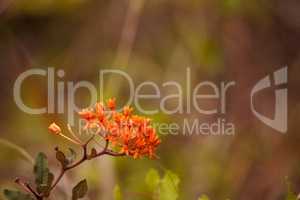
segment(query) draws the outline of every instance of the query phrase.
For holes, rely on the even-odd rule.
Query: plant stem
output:
[[[16,178],[15,180],[15,184],[16,183],[21,186],[24,190],[30,193],[32,193],[37,200],[42,200],[43,198],[43,197],[39,195],[39,194],[34,191],[28,183],[24,182],[19,178]]]
[[[55,188],[66,172],[78,166],[87,160],[90,160],[99,157],[103,155],[119,156],[123,156],[125,155],[124,153],[120,153],[114,152],[108,149],[108,147],[109,143],[107,139],[106,142],[105,146],[102,151],[101,151],[95,155],[88,155],[87,148],[90,141],[93,140],[94,136],[93,135],[85,144],[81,145],[81,146],[83,150],[83,154],[82,158],[72,165],[66,167],[62,166],[60,173],[55,181],[51,187],[49,191],[49,193]]]
[[[120,156],[124,156],[125,154],[126,153],[121,153],[115,152],[109,149],[108,148],[109,144],[109,140],[105,140],[105,147],[98,153],[94,155],[92,154],[89,155],[87,151],[88,151],[88,144],[94,139],[93,135],[88,141],[83,144],[82,143],[78,144],[82,147],[83,153],[82,158],[73,164],[69,166],[65,166],[61,165],[61,170],[59,174],[53,184],[50,188],[47,196],[44,194],[39,194],[33,189],[31,187],[28,183],[24,182],[19,178],[16,179],[15,182],[20,185],[23,189],[29,193],[30,193],[38,200],[42,200],[47,197],[50,196],[52,190],[56,187],[59,182],[63,177],[66,172],[80,165],[84,162],[101,156],[103,155]]]

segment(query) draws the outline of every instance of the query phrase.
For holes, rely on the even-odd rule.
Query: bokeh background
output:
[[[68,144],[60,139],[48,134],[47,127],[54,120],[63,123],[66,119],[66,114],[29,115],[21,111],[16,105],[13,98],[13,85],[20,73],[32,68],[43,68],[52,67],[65,70],[65,76],[58,81],[89,81],[99,88],[98,70],[111,68],[124,70],[138,83],[145,81],[153,81],[159,84],[169,80],[176,80],[184,85],[186,68],[190,67],[192,74],[192,85],[207,80],[217,83],[221,81],[236,81],[237,85],[228,93],[226,106],[227,110],[226,117],[236,125],[235,136],[170,135],[161,137],[163,141],[158,152],[159,160],[135,160],[127,158],[114,159],[106,158],[84,165],[68,174],[58,189],[56,199],[67,199],[64,191],[70,191],[74,183],[86,176],[90,185],[89,199],[110,200],[112,196],[114,185],[119,184],[124,194],[125,199],[136,200],[150,199],[143,187],[144,176],[151,167],[163,172],[166,168],[174,171],[181,179],[179,194],[181,200],[192,200],[203,194],[207,194],[213,199],[229,199],[250,200],[256,199],[271,200],[284,199],[287,190],[286,179],[290,181],[295,191],[300,191],[300,138],[298,133],[300,112],[299,98],[300,68],[300,2],[296,0],[171,0],[48,0],[0,0],[0,90],[1,94],[0,115],[1,138],[0,149],[0,186],[14,186],[11,181],[17,176],[30,178],[32,165],[4,141],[9,141],[21,147],[34,157],[40,151],[46,152],[53,170],[58,170],[53,150],[57,145],[67,149]],[[277,132],[266,126],[255,118],[249,109],[250,101],[249,95],[252,87],[259,79],[284,66],[288,66],[289,75],[288,90],[288,132],[284,134]],[[47,105],[47,83],[45,79],[33,76],[22,87],[22,96],[27,104],[37,107]],[[112,77],[106,82],[105,97],[114,96],[121,102],[128,98],[128,92],[123,81]],[[201,116],[194,109],[191,114],[173,115],[157,114],[150,117],[159,122],[176,122],[181,123],[183,119],[192,119],[197,118],[205,122],[212,120],[219,116]],[[272,118],[275,104],[273,89],[268,90],[262,95],[257,97],[256,107],[262,113]],[[84,108],[90,98],[88,91],[81,89],[76,94],[76,104]],[[145,102],[144,106],[157,107],[157,102]],[[203,102],[202,105],[217,106],[218,102]],[[166,90],[162,93],[166,95],[174,91]],[[176,102],[170,101],[168,105],[173,106]]]

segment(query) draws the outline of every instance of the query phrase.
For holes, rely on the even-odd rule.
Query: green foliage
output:
[[[56,153],[56,159],[60,162],[63,167],[66,167],[67,166],[69,162],[66,157],[64,153],[61,151],[57,150]]]
[[[54,180],[54,176],[53,173],[49,172],[48,176],[48,180],[47,189],[45,193],[45,196],[49,196],[49,191],[51,187]]]
[[[88,187],[87,182],[85,179],[81,181],[73,188],[72,193],[72,200],[76,200],[84,197],[86,194],[88,190]]]
[[[122,197],[121,190],[119,186],[120,185],[116,185],[114,189],[114,200],[122,200],[123,198]]]
[[[199,200],[209,200],[208,196],[204,195],[202,195],[202,196],[197,199]]]
[[[161,179],[158,172],[156,170],[152,169],[147,173],[145,180],[146,183],[149,189],[153,192],[153,197],[154,195],[155,199],[162,200],[174,200],[178,199],[178,188],[180,181],[179,177],[174,173],[170,171],[166,171],[164,177]]]
[[[178,199],[178,186],[180,181],[177,175],[170,171],[166,171],[166,172],[163,179],[161,180],[160,193],[160,200],[174,200]]]
[[[296,194],[292,191],[291,187],[291,183],[287,180],[286,179],[287,189],[287,194],[285,200],[297,200],[298,199]]]
[[[150,169],[147,174],[145,180],[146,183],[148,187],[151,191],[154,191],[157,186],[159,185],[160,181],[160,177],[158,172],[154,169]]]
[[[76,158],[76,154],[75,150],[74,150],[71,148],[67,149],[69,150],[69,154],[65,154],[65,153],[61,151],[57,148],[56,151],[56,159],[60,162],[63,167],[65,167],[70,164],[74,162]]]
[[[33,199],[30,195],[26,194],[24,194],[18,191],[10,190],[5,189],[4,192],[3,191],[5,197],[9,200],[33,200]]]
[[[34,167],[35,181],[37,188],[37,192],[41,194],[47,194],[51,186],[52,182],[54,178],[53,174],[49,171],[48,167],[48,163],[46,155],[43,153],[41,152],[37,155]]]

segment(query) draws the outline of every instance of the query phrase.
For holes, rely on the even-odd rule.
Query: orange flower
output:
[[[109,99],[108,99],[107,103],[107,107],[111,110],[115,110],[116,106],[116,99],[115,98],[111,98]]]
[[[55,123],[54,123],[50,124],[50,126],[48,128],[50,132],[56,135],[60,135],[61,131],[61,128]]]
[[[95,112],[94,114],[91,110],[87,109],[83,109],[82,111],[78,112],[79,116],[84,119],[88,121],[94,120],[96,117]]]
[[[98,115],[104,115],[104,105],[103,104],[98,102],[97,104],[96,102],[95,109],[95,114]]]
[[[160,143],[160,140],[157,135],[154,128],[151,125],[151,120],[142,116],[132,115],[133,111],[132,107],[126,106],[124,107],[122,112],[117,112],[113,110],[116,108],[115,99],[116,98],[112,98],[107,101],[106,107],[102,102],[97,103],[94,109],[85,109],[79,113],[80,117],[87,121],[88,126],[87,124],[86,128],[91,128],[90,124],[91,125],[97,125],[102,128],[98,135],[109,141],[112,145],[118,149],[120,153],[124,153],[129,156],[131,156],[136,159],[144,156],[148,156],[151,158],[155,158],[155,152],[157,148]],[[113,111],[112,116],[105,112],[105,111],[109,109]]]
[[[125,106],[123,109],[123,113],[125,117],[127,117],[131,115],[133,110],[130,106]]]
[[[103,104],[101,103],[96,103],[95,108],[95,116],[98,118],[99,122],[103,123],[105,120],[105,109]]]

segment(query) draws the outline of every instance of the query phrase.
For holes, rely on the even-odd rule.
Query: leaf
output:
[[[37,156],[36,159],[34,169],[35,178],[35,182],[37,186],[37,189],[38,193],[42,193],[47,191],[49,187],[48,182],[49,174],[48,163],[47,158],[45,154],[40,152]]]
[[[94,148],[91,149],[91,153],[90,157],[93,158],[97,155],[97,150]]]
[[[147,174],[145,180],[146,183],[150,190],[153,191],[156,189],[160,182],[160,177],[158,172],[156,172],[158,171],[154,169],[150,169]]]
[[[208,196],[204,195],[202,195],[202,196],[197,199],[199,200],[209,200]]]
[[[46,187],[44,193],[47,198],[50,194],[49,191],[50,193],[50,189],[54,180],[54,176],[53,173],[49,172],[48,176],[48,180],[47,189]]]
[[[119,186],[120,185],[116,185],[114,188],[114,200],[122,200],[123,198],[122,197],[121,190]]]
[[[170,171],[166,171],[166,172],[163,179],[161,180],[159,196],[159,200],[174,200],[178,199],[178,187],[180,180],[177,175]]]
[[[5,197],[9,200],[33,200],[33,198],[28,194],[24,194],[18,191],[13,190],[9,190],[5,189],[3,192]]]
[[[87,182],[85,179],[81,181],[73,188],[72,193],[72,200],[76,200],[84,197],[86,194],[88,190]]]
[[[54,178],[54,177],[53,173],[49,172],[48,177],[48,186],[51,186],[53,182]]]
[[[287,191],[287,195],[285,199],[286,200],[297,200],[298,199],[296,193],[295,195],[291,188],[291,184],[286,178]]]
[[[56,159],[60,162],[63,167],[66,167],[68,164],[69,163],[67,159],[66,158],[65,154],[61,151],[57,150],[56,153]]]

